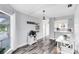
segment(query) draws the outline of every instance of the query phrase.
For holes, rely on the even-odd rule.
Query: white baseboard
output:
[[[19,48],[23,46],[27,45],[27,43],[25,43],[20,45],[16,48]]]
[[[17,49],[25,45],[26,45],[26,43],[21,45],[20,44],[17,48],[11,49],[11,48],[6,52],[3,54],[10,54]]]
[[[22,44],[13,49],[9,49],[6,53],[5,51],[5,54],[10,54],[17,49],[23,46],[27,45],[27,43],[23,43],[25,44]],[[35,40],[35,42],[36,42],[36,41]],[[34,43],[34,42],[33,41],[33,43]]]

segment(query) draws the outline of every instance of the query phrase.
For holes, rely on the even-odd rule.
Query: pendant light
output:
[[[43,20],[46,20],[45,14],[45,10],[43,10]]]

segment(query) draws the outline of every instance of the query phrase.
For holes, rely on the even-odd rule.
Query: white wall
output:
[[[42,20],[43,32],[43,37],[48,37],[49,35],[49,19],[45,19],[47,20]]]
[[[21,46],[22,45],[27,44],[27,34],[30,30],[34,30],[35,28],[35,26],[30,24],[27,24],[27,21],[31,21],[30,20],[35,22],[40,23],[41,26],[41,21],[40,19],[34,17],[21,13],[17,11],[16,12],[16,37],[17,43],[16,41],[17,45],[17,46]],[[40,29],[40,31],[37,35],[37,39],[40,39],[42,35],[42,26]]]
[[[75,49],[79,51],[79,6],[78,4],[75,12],[75,16],[74,14],[75,18],[74,21],[74,25],[75,29],[74,27],[75,35]]]
[[[50,39],[54,39],[54,18],[50,18],[49,21],[49,33]]]

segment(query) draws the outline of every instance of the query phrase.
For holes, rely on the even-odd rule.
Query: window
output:
[[[6,32],[7,30],[7,25],[5,24],[0,24],[0,32]]]

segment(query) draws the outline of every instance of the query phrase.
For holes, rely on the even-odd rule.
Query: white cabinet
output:
[[[74,50],[70,48],[65,47],[61,47],[61,53],[64,54],[73,54],[74,52]]]
[[[74,47],[73,43],[62,43],[65,44],[60,46],[61,48],[61,53],[66,54],[73,54],[74,52]]]
[[[59,43],[57,43],[57,47],[60,47],[62,55],[63,54],[73,54],[74,52],[74,42],[71,38],[66,40],[65,40],[63,36],[61,36],[55,40]]]
[[[28,35],[28,39],[27,43],[30,45],[31,45],[37,41],[38,40],[34,40],[34,37],[29,37]]]

